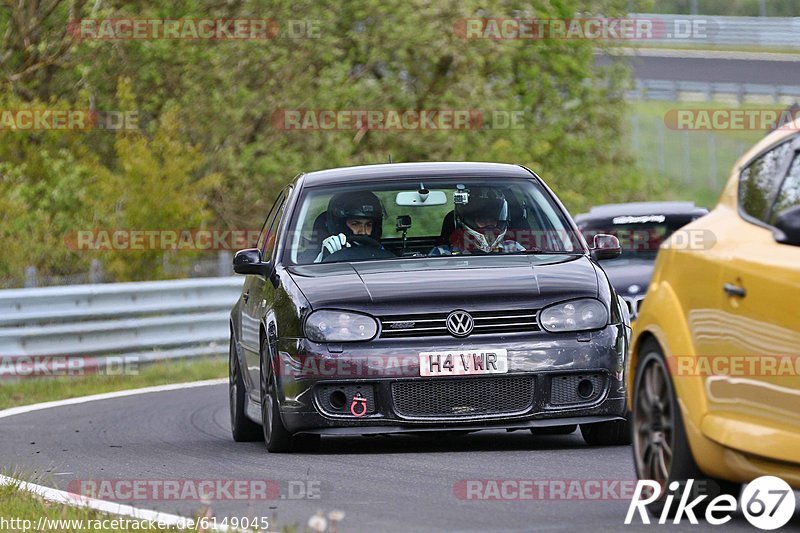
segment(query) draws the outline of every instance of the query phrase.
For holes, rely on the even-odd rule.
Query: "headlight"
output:
[[[371,340],[377,333],[378,325],[375,319],[369,316],[357,313],[332,310],[319,310],[311,313],[305,321],[305,334],[311,340],[317,342],[342,342]]]
[[[539,322],[543,329],[550,332],[577,331],[603,328],[608,322],[609,316],[605,305],[596,299],[587,298],[556,304],[541,310],[539,317]]]

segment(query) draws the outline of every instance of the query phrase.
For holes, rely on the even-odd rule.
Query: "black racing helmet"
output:
[[[350,218],[368,218],[373,220],[373,228],[370,237],[376,240],[380,239],[382,232],[382,225],[385,212],[379,198],[370,191],[357,191],[348,193],[340,193],[333,196],[328,204],[326,226],[329,232],[334,235],[342,233],[349,237],[353,235],[352,231],[347,227],[346,220]]]
[[[471,229],[477,230],[476,218],[487,218],[497,220],[495,228],[503,232],[508,228],[509,220],[509,214],[508,203],[502,190],[494,187],[472,187],[462,190],[468,194],[461,194],[455,205],[455,213],[457,221]],[[466,198],[466,203],[462,202]]]

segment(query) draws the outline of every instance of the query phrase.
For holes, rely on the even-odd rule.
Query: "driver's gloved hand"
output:
[[[332,254],[341,250],[345,246],[349,247],[350,246],[347,242],[346,236],[342,232],[337,235],[331,236],[327,238],[323,241],[322,246],[323,250],[327,250],[328,254]]]
[[[338,233],[340,234],[331,236],[323,240],[320,253],[314,261],[319,263],[322,259],[325,252],[329,255],[339,251],[344,247],[349,247],[350,245],[347,241],[346,236],[342,233]]]

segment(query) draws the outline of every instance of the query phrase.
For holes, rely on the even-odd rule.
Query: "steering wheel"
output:
[[[361,246],[376,248],[380,249],[381,245],[378,241],[368,236],[364,235],[355,235],[348,238],[348,242]]]

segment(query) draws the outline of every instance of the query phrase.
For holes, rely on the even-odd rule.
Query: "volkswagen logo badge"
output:
[[[471,333],[474,327],[474,322],[472,316],[465,311],[457,310],[452,312],[447,316],[446,323],[447,328],[451,335],[455,337],[466,337]]]

